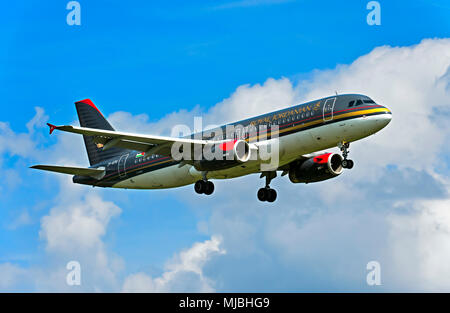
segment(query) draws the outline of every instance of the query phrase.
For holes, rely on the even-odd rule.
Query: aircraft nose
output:
[[[378,115],[378,121],[381,125],[380,124],[381,128],[383,128],[389,124],[391,122],[392,118],[392,114],[391,110],[384,106],[380,105],[380,111],[384,113],[385,114],[382,114]]]

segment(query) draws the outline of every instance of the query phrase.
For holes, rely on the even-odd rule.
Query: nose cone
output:
[[[385,127],[391,122],[392,118],[392,113],[387,107],[383,106],[380,105],[380,111],[378,111],[382,114],[377,115],[377,123],[381,129]]]

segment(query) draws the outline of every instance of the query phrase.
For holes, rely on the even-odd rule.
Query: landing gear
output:
[[[277,193],[274,189],[270,188],[270,184],[271,180],[277,176],[276,172],[274,171],[272,172],[264,172],[261,174],[261,178],[266,177],[266,185],[264,188],[260,188],[257,193],[257,196],[260,201],[274,202],[275,201],[277,197]]]
[[[353,160],[348,160],[344,159],[342,162],[342,167],[348,169],[349,169],[353,168],[354,164]]]
[[[265,202],[263,201],[273,202],[275,201],[277,197],[277,193],[276,190],[266,187],[262,188],[260,188],[257,193],[257,196],[259,200]]]
[[[349,147],[350,143],[348,142],[342,142],[344,143],[339,143],[338,146],[342,153],[343,159],[341,164],[343,168],[349,169],[353,168],[354,164],[353,160],[347,159],[349,152]]]
[[[214,184],[210,181],[207,180],[207,172],[203,172],[203,178],[202,180],[198,180],[194,185],[194,190],[197,192],[195,193],[202,194],[211,195],[214,191]]]
[[[194,191],[195,189],[196,193],[201,194],[211,195],[214,191],[214,184],[210,181],[209,181],[200,180],[196,182],[194,186]]]

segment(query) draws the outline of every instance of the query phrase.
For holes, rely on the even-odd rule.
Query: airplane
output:
[[[258,190],[257,197],[260,201],[275,202],[278,193],[269,186],[279,171],[283,177],[287,174],[292,183],[314,183],[337,177],[346,169],[351,169],[354,165],[353,160],[348,159],[350,143],[374,134],[389,124],[392,118],[392,112],[386,107],[377,103],[367,96],[359,94],[336,95],[288,107],[284,109],[220,126],[212,130],[178,137],[138,134],[116,131],[90,99],[75,102],[80,126],[58,126],[48,123],[51,135],[55,130],[83,135],[90,166],[85,168],[47,165],[35,165],[30,168],[72,175],[74,183],[99,187],[107,187],[129,189],[156,189],[173,188],[193,184],[195,192],[199,194],[211,195],[214,189],[213,179],[229,179],[257,173],[261,178],[265,178],[265,186]],[[206,148],[222,157],[211,158],[201,153]],[[343,154],[319,152],[337,146]],[[270,159],[257,155],[264,150]],[[272,159],[277,160],[270,165]]]

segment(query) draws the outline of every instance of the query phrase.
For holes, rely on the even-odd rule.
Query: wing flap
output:
[[[145,152],[155,146],[153,145],[134,141],[126,140],[121,139],[121,140],[116,141],[112,146],[124,149],[128,149],[137,151],[141,151]]]

